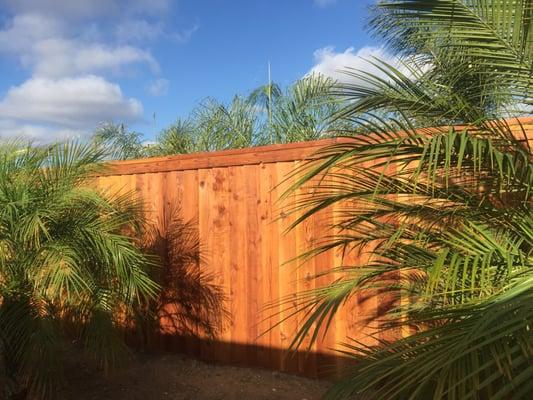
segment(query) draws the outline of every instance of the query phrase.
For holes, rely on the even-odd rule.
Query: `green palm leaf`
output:
[[[42,147],[27,147],[16,145],[1,145],[0,153],[0,355],[5,359],[8,373],[19,388],[25,388],[31,398],[56,398],[56,392],[62,378],[61,367],[62,348],[66,339],[75,339],[97,358],[106,370],[117,362],[120,351],[124,349],[120,335],[120,321],[132,314],[137,305],[155,296],[158,286],[150,279],[148,271],[155,261],[140,252],[132,239],[124,234],[125,229],[137,229],[141,220],[141,205],[131,194],[123,195],[106,194],[90,187],[90,182],[96,172],[102,171],[101,161],[106,155],[92,146],[66,143]]]
[[[532,216],[530,209],[532,181],[531,151],[523,139],[529,135],[515,122],[514,104],[531,102],[532,65],[531,26],[532,5],[529,1],[453,0],[380,1],[370,25],[403,60],[398,68],[379,60],[368,60],[381,74],[347,70],[348,82],[334,86],[333,93],[348,102],[336,116],[357,127],[339,144],[324,149],[296,173],[296,182],[288,191],[313,183],[313,194],[302,194],[293,209],[298,215],[292,228],[326,207],[334,207],[335,221],[329,234],[303,257],[309,257],[333,249],[341,249],[343,254],[364,249],[370,256],[363,265],[343,265],[328,272],[336,277],[335,283],[298,295],[305,322],[292,344],[299,347],[308,333],[314,341],[328,327],[334,314],[357,293],[388,293],[392,305],[379,324],[384,331],[409,331],[413,334],[395,342],[380,341],[380,332],[375,332],[377,345],[369,347],[354,340],[344,344],[340,351],[358,362],[329,393],[329,398],[344,399],[356,394],[378,399],[458,399],[527,398],[532,392],[531,302],[533,265]]]

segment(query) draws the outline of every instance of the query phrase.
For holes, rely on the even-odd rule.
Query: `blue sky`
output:
[[[0,137],[28,137],[46,141],[69,136],[86,136],[100,123],[106,121],[123,122],[145,134],[147,139],[179,117],[186,116],[200,100],[208,96],[227,101],[236,93],[245,93],[267,81],[267,65],[270,61],[274,81],[286,86],[313,70],[339,79],[338,70],[346,66],[360,67],[360,56],[386,56],[377,42],[366,33],[365,28],[370,0],[129,0],[0,0]]]

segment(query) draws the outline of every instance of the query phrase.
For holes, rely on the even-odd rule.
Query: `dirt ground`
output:
[[[124,400],[239,400],[317,400],[328,389],[328,382],[311,380],[262,369],[252,369],[208,364],[180,355],[137,355],[127,367],[107,378],[103,377],[97,370],[88,363],[81,360],[73,362],[68,368],[66,377],[68,384],[64,392],[64,397],[69,400],[91,400],[95,399]]]

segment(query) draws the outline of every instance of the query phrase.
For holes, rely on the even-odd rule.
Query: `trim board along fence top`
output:
[[[322,277],[317,281],[310,278],[341,264],[354,265],[364,261],[364,255],[350,254],[346,256],[333,251],[321,254],[305,263],[290,261],[313,245],[313,241],[321,238],[335,218],[335,209],[324,210],[285,234],[295,217],[283,214],[277,199],[298,177],[289,175],[316,150],[343,139],[329,139],[321,141],[270,146],[119,162],[113,163],[107,175],[96,178],[100,187],[118,191],[136,191],[146,204],[147,217],[157,228],[167,266],[164,276],[164,298],[159,313],[162,328],[156,345],[169,350],[179,350],[204,359],[234,364],[259,366],[312,376],[338,373],[347,361],[332,350],[339,343],[354,339],[370,344],[375,343],[368,335],[379,325],[378,317],[383,311],[384,297],[357,294],[337,314],[328,332],[306,351],[289,354],[287,350],[302,321],[301,315],[293,315],[294,294],[327,283],[330,278]],[[193,238],[197,238],[203,257],[179,257],[188,251],[178,237],[172,238],[178,221],[188,222]],[[283,208],[294,206],[297,195],[309,189],[303,188],[283,201]],[[522,121],[533,131],[533,117]],[[277,302],[282,299],[288,301],[282,307]],[[310,338],[306,338],[302,346],[310,345]],[[197,313],[188,320],[186,313]]]
[[[208,152],[202,152],[183,155],[177,155],[162,157],[156,157],[122,161],[110,163],[111,168],[105,175],[123,175],[175,171],[183,170],[258,164],[302,160],[307,158],[320,149],[326,146],[345,141],[347,140],[339,137],[312,141],[270,145],[239,149]],[[533,133],[533,117],[525,117],[506,121],[512,129],[520,135],[523,128],[528,134],[529,142]],[[429,133],[437,128],[427,128],[423,130]]]
[[[221,167],[238,166],[301,160],[305,159],[324,146],[343,141],[339,138],[293,143],[285,144],[278,144],[248,148],[189,154],[121,161],[112,163],[108,175],[117,175],[162,172]]]

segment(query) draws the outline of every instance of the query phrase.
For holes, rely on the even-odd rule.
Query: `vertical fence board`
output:
[[[198,206],[199,224],[198,222],[199,236],[203,246],[204,256],[209,261],[201,265],[203,272],[207,274],[213,274],[216,270],[216,264],[221,262],[214,257],[212,249],[216,243],[216,239],[214,235],[215,231],[212,227],[213,225],[213,216],[212,203],[215,200],[211,194],[209,189],[212,184],[212,178],[211,171],[206,169],[202,169],[198,171]],[[200,348],[200,357],[204,359],[214,359],[213,343],[209,340],[202,340]],[[217,283],[220,284],[219,277]]]
[[[269,356],[268,367],[276,369],[281,369],[281,346],[279,320],[280,322],[279,309],[279,229],[278,214],[276,210],[276,204],[279,194],[276,186],[278,182],[276,164],[262,164],[260,170],[260,206],[259,210],[261,219],[260,229],[262,238],[261,243],[261,279],[259,283],[261,291],[261,308],[259,330],[260,336],[259,344],[269,348]]]
[[[223,288],[229,301],[233,303],[234,296],[232,296],[233,285],[227,274],[227,266],[230,262],[232,256],[231,251],[231,234],[229,214],[230,193],[228,168],[215,168],[210,171],[210,175],[207,180],[207,196],[210,198],[208,202],[211,212],[212,218],[211,223],[207,227],[210,231],[204,233],[213,237],[208,246],[208,256],[212,261],[206,265],[212,272],[216,278],[217,284]],[[222,332],[220,339],[214,342],[214,355],[215,359],[225,362],[229,362],[231,358],[230,353],[230,349],[226,344],[232,340],[231,330],[227,329]]]
[[[190,231],[191,244],[195,244],[197,238],[199,241],[200,260],[190,267],[196,269],[192,273],[201,271],[204,242],[200,239],[199,226],[199,183],[198,176],[199,174],[197,170],[188,170],[184,171],[177,171],[176,181],[171,181],[167,184],[177,186],[179,202],[173,205],[179,212],[179,216],[185,224],[188,224]],[[199,326],[196,326],[193,331],[197,337],[188,338],[187,343],[187,354],[201,356],[201,339],[205,339],[205,333],[201,331]]]
[[[281,302],[280,311],[280,346],[283,351],[282,355],[281,366],[282,370],[294,372],[298,372],[298,357],[295,353],[290,353],[286,351],[289,347],[298,330],[298,315],[294,314],[296,310],[296,295],[297,291],[296,268],[296,263],[294,260],[297,254],[296,240],[297,230],[293,230],[287,233],[287,230],[295,220],[294,216],[281,209],[279,213],[279,219],[280,238],[278,258],[279,268],[279,298]],[[278,189],[281,195],[294,183],[294,178],[289,176],[295,166],[294,162],[277,163]],[[293,203],[296,194],[291,193],[286,204]]]
[[[245,183],[244,187],[246,195],[245,202],[246,224],[244,234],[246,245],[245,257],[247,294],[246,309],[247,328],[246,335],[247,341],[252,340],[254,344],[254,348],[248,352],[246,362],[249,364],[256,364],[260,365],[265,362],[265,351],[259,347],[257,343],[260,306],[259,303],[260,297],[259,288],[260,280],[261,247],[260,216],[258,211],[260,206],[259,165],[250,165],[243,168]]]
[[[296,293],[302,293],[309,292],[315,288],[315,282],[313,278],[316,272],[315,258],[308,258],[304,259],[300,259],[296,261],[296,272],[295,276],[296,282]],[[298,373],[310,376],[316,376],[316,344],[312,340],[313,332],[311,331],[305,335],[304,339],[301,344],[302,352],[298,353]],[[316,215],[298,224],[295,230],[296,240],[296,256],[303,254],[312,249],[315,232]],[[296,189],[294,201],[301,201],[303,197],[312,195],[312,188],[306,187]],[[295,168],[301,167],[301,162],[295,161]],[[301,174],[299,173],[295,176],[295,180],[300,178]]]
[[[230,179],[231,201],[229,210],[230,216],[230,232],[231,254],[230,263],[227,267],[229,270],[229,278],[231,286],[230,297],[231,331],[231,342],[238,345],[232,349],[231,356],[231,362],[238,364],[246,364],[247,352],[240,347],[247,342],[247,300],[248,294],[246,257],[247,243],[245,239],[246,229],[246,210],[245,173],[243,166],[228,167]]]

